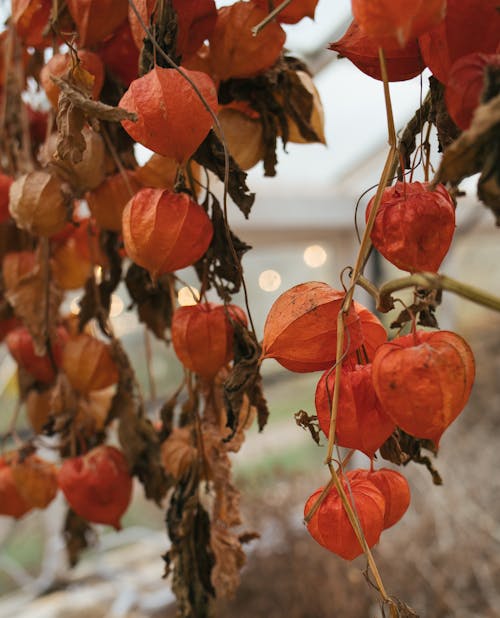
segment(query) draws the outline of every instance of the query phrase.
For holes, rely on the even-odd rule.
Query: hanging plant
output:
[[[276,18],[278,22],[293,24],[297,23],[306,17],[314,19],[316,7],[319,0],[292,0],[292,2],[277,14]],[[281,4],[281,0],[254,0],[255,4],[264,10],[272,9],[277,7]]]

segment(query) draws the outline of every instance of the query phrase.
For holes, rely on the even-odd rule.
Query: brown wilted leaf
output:
[[[382,605],[382,612],[383,618],[419,618],[419,615],[410,607],[395,597],[391,597],[389,600]]]
[[[315,415],[309,415],[305,410],[301,410],[294,414],[295,421],[298,426],[303,428],[309,430],[311,436],[315,443],[319,445],[320,441],[321,433],[317,416]]]
[[[63,532],[69,563],[72,568],[78,563],[82,551],[88,548],[96,545],[98,537],[92,526],[84,519],[75,513],[72,509],[68,509]]]
[[[193,442],[193,429],[187,426],[180,428],[174,428],[171,433],[161,446],[161,460],[164,468],[167,474],[177,480],[179,480],[187,474],[192,466],[198,460],[198,452]]]
[[[228,598],[233,597],[240,583],[240,571],[246,561],[246,555],[242,548],[239,538],[232,532],[221,522],[215,522],[211,524],[210,535],[210,543],[215,559],[215,564],[212,570],[211,579],[213,585],[216,591],[217,597]]]
[[[33,271],[22,277],[13,288],[5,292],[5,297],[14,310],[15,315],[20,318],[29,331],[33,339],[36,355],[45,355],[47,350],[47,342],[50,336],[54,333],[58,318],[58,310],[63,298],[63,293],[54,280],[48,280],[48,268],[45,274],[42,266],[38,264]]]

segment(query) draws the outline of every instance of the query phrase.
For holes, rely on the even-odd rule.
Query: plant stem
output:
[[[263,29],[281,12],[293,1],[291,0],[283,0],[283,2],[279,5],[267,15],[267,17],[254,27],[252,29],[252,33],[254,37],[258,35],[261,30]]]

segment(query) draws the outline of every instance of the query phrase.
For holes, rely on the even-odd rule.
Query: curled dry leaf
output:
[[[174,428],[166,440],[162,443],[161,450],[161,460],[166,473],[177,481],[184,477],[191,467],[198,460],[198,450],[193,444],[193,430],[189,426],[180,428]]]
[[[211,580],[218,597],[225,598],[232,598],[234,595],[240,583],[240,571],[246,561],[246,555],[242,548],[241,542],[237,535],[231,531],[222,523],[213,522],[211,526],[210,531],[210,545],[215,557],[215,564],[211,573]]]

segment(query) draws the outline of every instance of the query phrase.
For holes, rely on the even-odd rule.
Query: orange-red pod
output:
[[[485,85],[486,69],[489,65],[500,70],[500,53],[494,54],[487,54],[476,52],[461,58],[452,65],[446,85],[445,96],[446,105],[450,116],[457,125],[464,130],[469,129],[475,109],[479,106]]]
[[[355,534],[339,495],[336,489],[332,488],[325,498],[308,524],[308,530],[316,541],[329,550],[347,560],[352,560],[364,552]],[[374,546],[378,541],[384,525],[385,500],[379,489],[370,481],[358,479],[353,479],[350,483],[350,488],[344,483],[344,488],[350,503],[354,506],[369,548]],[[320,488],[313,493],[306,502],[303,515],[306,516],[319,497],[324,488]]]
[[[353,21],[341,39],[331,44],[329,49],[335,51],[342,57],[346,57],[359,69],[364,73],[377,80],[382,80],[378,51],[379,45]],[[408,80],[418,75],[424,70],[425,66],[419,50],[417,39],[412,39],[402,49],[400,46],[384,49],[389,82]]]
[[[446,331],[427,332],[418,330],[416,333],[397,338],[383,345],[377,350],[373,363],[372,377],[375,390],[386,414],[402,429],[415,437],[431,439],[437,444],[442,434],[463,409],[470,395],[475,375],[475,365],[472,351],[464,339],[452,332]]]
[[[172,4],[177,14],[178,27],[177,38],[177,53],[183,56],[195,53],[212,33],[217,19],[217,10],[214,0],[172,0]]]
[[[352,11],[355,19],[362,30],[372,37],[376,44],[389,48],[395,45],[403,47],[409,42],[432,28],[444,19],[447,0],[413,0],[411,3],[405,0],[352,0]]]
[[[426,65],[438,80],[446,85],[452,65],[460,58],[474,52],[495,53],[499,42],[500,22],[500,13],[498,9],[498,0],[447,0],[446,18],[433,29],[419,37],[419,44],[422,56]]]
[[[8,333],[21,325],[19,321],[16,317],[12,317],[4,320],[0,320],[0,343],[4,340]]]
[[[363,338],[362,345],[360,352],[361,360],[371,362],[378,347],[387,341],[387,331],[379,319],[370,311],[360,303],[353,301],[353,305],[359,319]],[[351,352],[351,358],[355,358],[355,352]]]
[[[19,519],[33,508],[21,495],[13,477],[11,466],[7,462],[4,457],[0,457],[0,515],[10,516]]]
[[[297,23],[305,17],[309,17],[314,20],[315,11],[319,0],[292,0],[290,4],[286,7],[277,15],[276,20],[279,22],[293,24]],[[255,4],[264,10],[268,11],[270,7],[269,0],[254,0]],[[275,8],[281,4],[281,0],[271,0],[271,5]]]
[[[181,269],[191,265],[203,256],[210,244],[213,233],[212,223],[204,209],[185,193],[175,193],[167,190],[143,188],[128,203],[124,209],[122,223],[124,243],[127,254],[136,263],[149,271],[153,279],[162,274]]]
[[[52,357],[55,367],[48,355],[40,356],[36,355],[32,338],[28,330],[24,327],[19,327],[9,332],[6,337],[6,341],[9,351],[20,367],[24,369],[34,377],[38,381],[44,383],[49,383],[53,382],[56,376],[55,369],[61,365],[63,348],[68,337],[67,332],[64,328],[60,327],[56,330],[57,335],[51,342]]]
[[[327,369],[335,363],[337,338],[337,318],[345,297],[345,293],[337,290],[322,282],[307,282],[293,287],[280,295],[271,308],[265,323],[262,358],[273,358],[290,371],[309,372]],[[344,339],[344,350],[349,344],[349,351],[354,351],[362,345],[363,338],[359,319],[354,308],[352,306],[344,319],[347,333]]]
[[[137,180],[133,172],[127,170],[123,173],[119,173],[106,177],[102,183],[95,189],[87,193],[85,197],[92,215],[99,226],[103,229],[121,232],[123,211],[127,203],[138,190],[141,185]]]
[[[113,33],[127,17],[129,4],[127,0],[67,0],[66,3],[77,28],[79,36],[78,42],[81,47],[89,47],[102,42],[105,38]]]
[[[58,491],[57,472],[55,465],[33,454],[23,457],[15,453],[10,462],[13,479],[21,496],[31,507],[43,509],[49,505],[55,497]]]
[[[105,41],[96,51],[96,52],[109,71],[120,79],[124,85],[128,87],[132,81],[138,77],[139,63],[139,52],[135,44],[132,34],[129,22],[125,21],[110,38]]]
[[[69,53],[59,53],[54,55],[40,71],[40,82],[46,93],[47,97],[54,108],[57,108],[60,91],[59,87],[52,81],[51,76],[58,77],[64,76],[72,66],[73,61]],[[78,57],[82,67],[95,78],[92,89],[92,98],[98,100],[104,81],[104,67],[102,61],[98,55],[87,50],[78,50]]]
[[[395,429],[395,424],[384,411],[376,395],[372,381],[372,365],[358,365],[353,368],[343,369],[341,374],[339,403],[336,422],[336,443],[343,447],[357,449],[372,457],[377,449],[382,445]],[[330,424],[332,399],[335,382],[335,369],[325,371],[317,385],[315,399],[316,412],[320,426],[324,434],[328,437]]]
[[[230,320],[237,321],[246,325],[247,321],[245,313],[238,307],[233,305],[219,305],[212,303],[200,303],[195,305],[180,307],[173,314],[171,327],[172,341],[176,355],[185,367],[206,378],[211,378],[233,358],[233,327]]]
[[[21,251],[17,252],[10,252],[5,255],[2,262],[2,273],[5,290],[13,290],[22,278],[32,272],[35,268],[37,264],[37,257],[35,253],[31,251]]]
[[[275,22],[271,22],[258,35],[254,36],[251,29],[265,19],[267,15],[267,11],[260,8],[251,2],[239,1],[232,5],[219,9],[218,17],[215,28],[210,39],[210,55],[213,69],[219,79],[240,78],[252,77],[270,68],[277,60],[283,47],[286,38],[285,31]]]
[[[398,181],[395,185],[384,190],[381,203],[377,213],[371,235],[372,243],[383,256],[398,268],[411,272],[425,271],[437,272],[451,244],[455,228],[455,209],[452,199],[443,185],[438,185],[433,192],[427,183]],[[366,212],[367,221],[375,198],[369,202]]]
[[[0,224],[6,221],[10,218],[9,207],[9,189],[14,179],[4,174],[0,173]]]
[[[121,529],[120,519],[128,507],[132,493],[132,480],[125,457],[121,451],[111,446],[98,446],[82,456],[71,458],[64,461],[58,475],[59,485],[72,509],[80,516],[91,522],[111,525],[117,529]]]
[[[175,158],[180,163],[184,163],[196,150],[208,134],[213,124],[214,120],[188,81],[176,71],[155,66],[150,72],[132,82],[119,103],[120,107],[137,114],[137,122],[125,120],[121,123],[131,137],[148,148],[164,156]],[[184,70],[196,85],[215,114],[217,110],[217,95],[214,83],[206,73]]]
[[[384,529],[391,527],[401,519],[406,512],[409,506],[411,498],[410,489],[406,478],[398,472],[387,468],[382,468],[378,470],[364,470],[360,469],[352,470],[346,474],[350,481],[357,479],[367,480],[373,483],[382,494],[385,500]]]
[[[12,17],[17,33],[24,44],[25,45],[37,48],[46,46],[51,44],[50,36],[46,38],[42,35],[48,24],[52,4],[52,0],[12,0]]]
[[[88,393],[95,390],[100,390],[116,383],[119,377],[117,367],[111,355],[109,346],[102,341],[83,333],[75,337],[70,338],[65,345],[62,358],[62,368],[74,389],[82,393]]]

